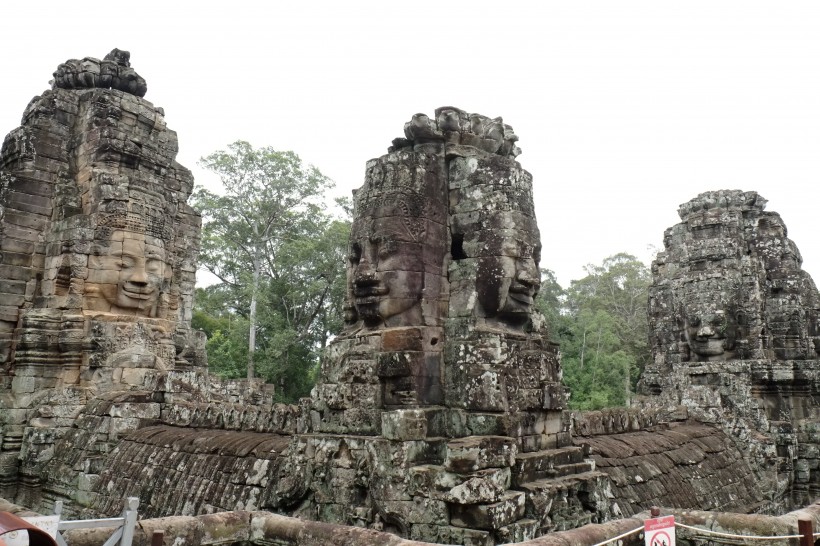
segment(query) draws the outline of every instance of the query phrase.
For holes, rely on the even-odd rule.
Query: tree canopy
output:
[[[542,270],[542,288],[538,298],[539,307],[547,319],[553,338],[560,343],[565,383],[571,393],[569,407],[582,410],[624,405],[629,402],[639,375],[649,361],[647,303],[650,274],[647,267],[632,255],[620,253],[605,259],[601,265],[589,265],[585,267],[586,277],[572,281],[567,289],[562,289],[550,270]]]
[[[202,328],[209,337],[207,349],[211,370],[228,377],[259,376],[277,385],[280,399],[292,401],[310,391],[312,371],[318,362],[318,356],[328,337],[339,325],[344,294],[344,259],[350,225],[348,220],[335,217],[327,212],[326,193],[333,183],[313,166],[306,166],[295,153],[276,151],[269,147],[255,148],[245,141],[238,141],[201,159],[201,165],[219,176],[225,192],[217,193],[198,186],[192,201],[203,214],[201,264],[221,281],[197,292],[194,326]]]

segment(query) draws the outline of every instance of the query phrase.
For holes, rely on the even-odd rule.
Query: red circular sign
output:
[[[664,531],[657,531],[652,537],[651,542],[651,546],[672,546],[672,541],[670,535]]]

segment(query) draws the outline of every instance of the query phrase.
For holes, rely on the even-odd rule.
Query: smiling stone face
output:
[[[168,291],[172,274],[172,268],[168,261],[166,247],[166,237],[159,237],[164,231],[159,223],[132,214],[103,217],[97,231],[94,249],[88,260],[88,278],[85,284],[86,302],[84,309],[93,311],[141,317],[159,317],[162,295]]]
[[[120,230],[115,230],[112,234],[107,254],[90,257],[91,269],[89,282],[96,286],[101,296],[109,304],[111,313],[132,314],[147,316],[154,316],[159,295],[165,278],[166,265],[164,244],[162,240],[148,235]]]
[[[421,243],[413,240],[413,236],[407,229],[401,217],[388,217],[358,221],[354,226],[351,238],[349,276],[352,287],[353,299],[357,315],[370,327],[382,325],[386,327],[416,325],[421,322],[421,298],[424,274],[422,267],[423,247]]]
[[[486,256],[479,260],[477,279],[479,302],[486,316],[497,319],[513,326],[521,326],[529,320],[535,298],[540,288],[539,264],[540,260],[540,245],[533,245],[531,241],[538,238],[537,233],[528,238],[530,242],[508,238],[503,239],[499,248],[495,251],[495,255]]]
[[[738,326],[734,316],[722,310],[700,312],[692,312],[686,318],[685,336],[691,352],[698,356],[700,360],[726,359],[728,355],[732,355],[737,342]]]

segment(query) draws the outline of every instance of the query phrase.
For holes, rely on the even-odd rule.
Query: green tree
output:
[[[195,305],[192,320],[192,327],[204,331],[207,337],[206,349],[209,369],[216,374],[224,378],[235,379],[242,378],[246,374],[248,328],[247,313],[237,308],[234,296],[225,284],[217,284],[202,288],[196,288]]]
[[[217,193],[198,187],[194,194],[193,203],[203,214],[201,263],[222,282],[206,294],[206,301],[197,302],[197,310],[203,314],[199,320],[205,325],[209,318],[219,322],[209,341],[209,361],[228,375],[243,367],[247,378],[255,377],[257,365],[266,380],[289,375],[281,371],[294,366],[294,361],[283,355],[301,354],[301,368],[311,367],[304,362],[315,358],[314,345],[322,346],[332,324],[328,317],[332,308],[342,306],[338,301],[339,285],[344,289],[343,257],[350,223],[333,217],[326,211],[325,192],[332,187],[332,182],[313,166],[305,166],[295,153],[276,151],[268,147],[255,148],[242,140],[201,159],[201,165],[219,176],[225,191]],[[245,328],[245,351],[239,351],[240,326]],[[219,361],[244,356],[244,365]]]
[[[537,303],[546,317],[554,340],[560,342],[565,383],[571,392],[570,405],[573,409],[593,409],[627,404],[641,371],[649,361],[647,306],[650,275],[648,268],[635,257],[623,252],[605,259],[601,265],[589,265],[585,267],[586,277],[572,281],[568,289],[562,290],[551,271],[542,270],[542,289]]]
[[[535,303],[538,310],[544,317],[546,321],[549,334],[552,340],[558,341],[562,335],[562,330],[565,329],[565,308],[566,292],[560,285],[557,280],[555,273],[551,270],[542,268],[540,271],[541,275],[541,285]]]

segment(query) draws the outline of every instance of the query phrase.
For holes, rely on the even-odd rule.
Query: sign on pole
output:
[[[645,520],[644,526],[645,542],[645,546],[675,546],[674,516],[667,516],[663,517]]]

